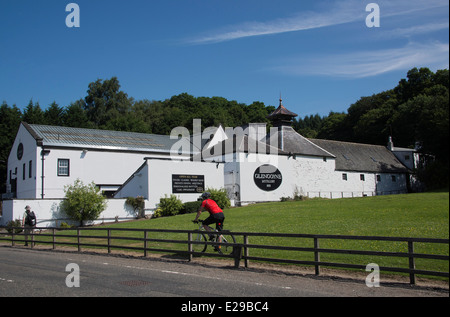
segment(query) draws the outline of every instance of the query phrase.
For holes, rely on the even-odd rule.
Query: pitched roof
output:
[[[228,139],[224,140],[213,146],[209,147],[205,146],[202,152],[202,159],[209,159],[218,157],[222,155],[234,153],[248,153],[267,154],[284,155],[288,155],[289,153],[281,150],[278,148],[274,147],[267,143],[260,141],[258,141],[248,136],[248,135],[243,134],[241,135],[234,135]]]
[[[280,102],[280,104],[278,108],[271,114],[267,117],[271,118],[278,117],[278,116],[282,116],[297,117],[298,115],[286,109]]]
[[[271,132],[267,137],[266,142],[273,145],[277,144],[279,148],[288,153],[295,154],[311,156],[330,157],[334,157],[334,155],[328,151],[315,144],[295,131],[292,127],[288,126],[283,126],[278,129],[276,133]]]
[[[336,170],[346,171],[377,172],[405,173],[409,171],[395,156],[395,155],[384,146],[364,144],[318,139],[309,139],[310,141],[324,149],[334,154],[336,158]]]
[[[128,132],[79,128],[30,124],[22,122],[25,127],[36,140],[38,142],[45,146],[53,146],[74,147],[89,148],[132,151],[155,152],[169,152],[178,139],[170,139],[171,136]]]

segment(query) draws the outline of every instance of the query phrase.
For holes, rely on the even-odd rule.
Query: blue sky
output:
[[[45,108],[54,101],[63,107],[85,96],[89,82],[118,76],[122,90],[135,99],[163,100],[184,92],[197,96],[218,96],[248,104],[258,100],[277,107],[280,93],[287,108],[301,116],[315,114],[326,115],[331,111],[344,111],[361,97],[371,95],[395,87],[411,67],[427,67],[434,71],[449,67],[449,0],[373,0],[323,1],[277,0],[133,0],[128,1],[104,0],[41,0],[0,0],[0,100],[23,109],[31,99]],[[80,28],[66,27],[66,5],[72,2],[78,4],[80,11]],[[366,24],[366,6],[370,3],[377,3],[380,9],[380,27],[369,28]]]

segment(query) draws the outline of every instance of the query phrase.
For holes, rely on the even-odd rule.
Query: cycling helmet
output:
[[[208,192],[204,192],[201,196],[202,199],[207,199],[211,197],[211,194]]]

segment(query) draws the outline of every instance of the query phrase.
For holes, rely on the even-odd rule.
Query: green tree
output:
[[[83,221],[89,221],[96,220],[105,209],[106,207],[106,201],[105,197],[101,195],[99,188],[93,183],[86,185],[78,178],[73,185],[67,185],[64,187],[65,195],[65,199],[62,201],[61,206],[62,211],[71,219],[80,222],[80,226],[83,226]]]
[[[320,130],[317,136],[319,138],[345,141],[350,139],[351,132],[347,125],[347,114],[341,113],[330,112],[327,118],[325,118],[323,122]]]
[[[64,126],[80,128],[90,128],[95,127],[93,123],[89,121],[87,113],[84,109],[84,104],[85,106],[84,100],[80,99],[66,107],[63,113],[63,118]]]
[[[64,124],[64,109],[61,107],[55,102],[54,102],[45,110],[44,115],[44,123],[48,125],[53,125],[60,126]]]
[[[24,121],[30,124],[43,124],[44,122],[44,114],[38,102],[34,104],[32,100],[31,99],[23,114],[23,121]]]
[[[85,107],[89,120],[93,122],[97,128],[103,128],[107,125],[108,121],[113,120],[129,112],[133,101],[126,93],[120,90],[120,85],[117,77],[112,77],[111,79],[102,81],[100,78],[98,80],[89,84],[88,94],[85,98]]]

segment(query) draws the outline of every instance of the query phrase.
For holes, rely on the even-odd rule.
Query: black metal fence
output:
[[[409,274],[410,284],[416,284],[416,275],[449,277],[448,264],[446,265],[447,271],[434,271],[416,268],[416,259],[429,259],[445,261],[449,262],[449,256],[445,254],[430,254],[418,253],[414,251],[416,243],[439,244],[449,244],[449,239],[364,236],[335,235],[293,234],[269,233],[229,232],[236,237],[240,237],[237,242],[231,245],[233,251],[228,254],[202,253],[193,251],[193,245],[198,244],[195,240],[199,230],[142,229],[82,227],[74,229],[48,228],[35,228],[32,233],[16,232],[23,228],[9,228],[12,233],[0,233],[0,241],[11,242],[12,246],[19,242],[29,241],[32,249],[37,243],[51,245],[54,250],[57,245],[74,246],[80,251],[83,247],[96,248],[106,248],[109,254],[114,249],[143,251],[145,257],[150,252],[176,253],[185,255],[191,262],[194,256],[214,256],[234,259],[235,267],[239,267],[243,260],[245,268],[249,266],[250,260],[314,266],[316,275],[320,275],[320,267],[332,267],[358,269],[366,269],[367,263],[339,263],[320,260],[322,254],[336,254],[376,256],[403,258],[408,259],[408,267],[379,266],[380,272],[397,272]],[[407,245],[407,252],[396,252],[361,250],[355,250],[331,248],[320,248],[320,242],[325,240],[386,241],[392,243],[399,243]],[[313,256],[314,260],[288,259],[259,256],[252,256],[250,250],[254,249],[308,252]],[[311,247],[301,247],[250,243],[250,239],[255,237],[273,238],[306,239],[312,240]],[[157,234],[177,234],[186,238],[179,239],[156,237]],[[113,236],[112,232],[126,232],[136,236]],[[104,243],[89,243],[84,241],[89,240],[104,240]],[[103,232],[107,235],[89,235],[92,231]],[[129,242],[124,244],[113,244],[114,240],[120,240]],[[158,243],[169,243],[172,247],[161,247]],[[215,242],[206,242],[211,246]],[[176,249],[173,245],[181,246]]]

